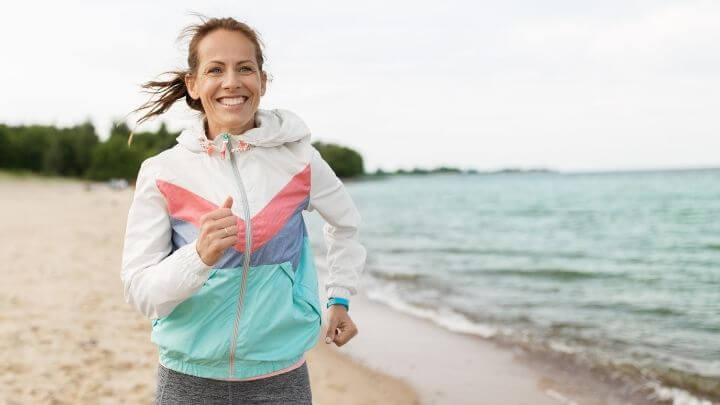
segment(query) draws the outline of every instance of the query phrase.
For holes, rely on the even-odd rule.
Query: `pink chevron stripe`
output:
[[[310,163],[303,170],[295,175],[252,220],[253,234],[253,251],[255,251],[271,240],[274,235],[279,232],[299,205],[309,195],[311,178]],[[208,212],[218,208],[219,206],[184,188],[162,180],[157,180],[156,184],[163,195],[168,205],[169,214],[178,219],[191,223],[198,228],[200,227],[200,217]],[[238,234],[238,241],[234,247],[239,252],[245,252],[245,221],[236,215]]]
[[[200,226],[200,217],[206,213],[219,207],[215,204],[186,189],[168,182],[160,180],[156,180],[156,185],[163,195],[168,205],[169,214],[174,217],[191,223],[199,228]]]
[[[252,219],[253,238],[252,243],[252,250],[255,251],[273,238],[282,228],[297,208],[308,196],[310,190],[311,174],[309,163],[303,170],[296,174],[280,192],[257,214]],[[236,248],[242,248],[244,251],[245,243],[244,239],[236,244]]]

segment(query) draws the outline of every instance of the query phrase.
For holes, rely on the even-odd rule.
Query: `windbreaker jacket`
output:
[[[158,346],[161,363],[166,367],[195,376],[220,379],[244,379],[280,370],[294,364],[316,343],[322,320],[318,291],[318,281],[302,212],[317,210],[327,223],[324,228],[329,276],[325,285],[329,296],[348,298],[356,293],[367,253],[358,240],[359,214],[343,185],[310,142],[310,132],[300,118],[286,110],[258,110],[255,119],[256,127],[242,134],[207,140],[201,120],[178,136],[177,145],[146,160],[141,165],[128,217],[123,250],[121,277],[126,301],[152,320],[152,341]],[[196,247],[201,215],[220,207],[228,195],[233,197],[232,211],[237,220],[238,240],[213,266],[206,265],[199,257]]]

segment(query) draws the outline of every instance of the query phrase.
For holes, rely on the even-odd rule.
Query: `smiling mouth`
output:
[[[245,103],[249,97],[245,96],[237,96],[235,97],[221,97],[217,99],[218,102],[223,105],[229,107],[241,105]]]

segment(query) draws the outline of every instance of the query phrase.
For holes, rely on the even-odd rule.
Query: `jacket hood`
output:
[[[231,148],[242,147],[247,144],[257,147],[275,147],[290,142],[304,140],[310,142],[310,131],[301,118],[291,111],[279,109],[268,110],[258,109],[255,116],[255,127],[241,134],[230,136]],[[213,140],[208,140],[204,128],[204,118],[198,118],[194,124],[183,130],[176,139],[178,143],[190,151],[198,153],[206,153],[208,145],[212,145],[215,151],[221,151],[223,146],[223,139],[219,135]]]

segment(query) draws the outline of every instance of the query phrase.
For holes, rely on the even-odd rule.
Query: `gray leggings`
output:
[[[225,405],[246,404],[312,404],[312,399],[307,364],[303,365],[293,370],[278,375],[250,381],[224,381],[193,376],[181,373],[158,365],[158,379],[156,395],[156,405],[221,404]]]

